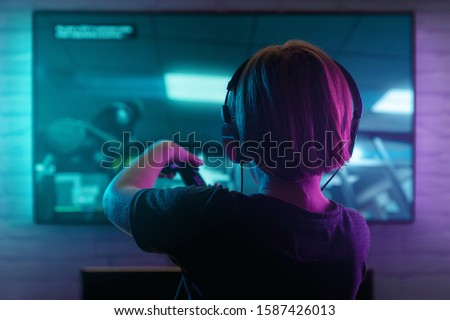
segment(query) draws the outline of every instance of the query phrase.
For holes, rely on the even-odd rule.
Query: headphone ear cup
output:
[[[241,156],[240,149],[239,140],[237,140],[234,134],[233,130],[229,124],[225,123],[222,127],[222,142],[224,150],[224,151],[233,163],[235,163],[239,164],[241,161]]]
[[[356,141],[356,137],[359,129],[359,125],[363,110],[363,102],[357,85],[355,81],[347,69],[344,68],[341,64],[336,61],[334,61],[340,69],[346,80],[352,97],[353,103],[353,110],[351,128],[350,136],[351,140],[350,142],[349,149],[350,155],[352,155],[353,151]]]
[[[360,119],[355,119],[352,121],[351,128],[351,142],[349,148],[350,154],[352,155],[356,141],[357,131],[358,133],[359,127]]]

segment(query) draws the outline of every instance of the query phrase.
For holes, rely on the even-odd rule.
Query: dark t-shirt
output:
[[[209,187],[196,187],[192,186],[169,189],[142,189],[134,196],[130,209],[130,225],[133,236],[139,247],[145,251],[167,253],[182,269],[185,285],[191,298],[198,299],[354,299],[366,271],[366,264],[369,248],[369,230],[364,218],[357,212],[334,203],[334,210],[324,213],[313,213],[273,197],[257,194],[248,196],[219,186]]]

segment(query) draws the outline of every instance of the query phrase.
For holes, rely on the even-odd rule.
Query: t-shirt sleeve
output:
[[[145,251],[171,254],[194,238],[206,230],[212,228],[214,224],[220,223],[223,218],[223,209],[227,202],[226,199],[228,191],[220,186],[208,187],[200,187],[190,186],[184,187],[161,189],[143,189],[136,193],[131,203],[129,216],[131,232],[138,246]]]

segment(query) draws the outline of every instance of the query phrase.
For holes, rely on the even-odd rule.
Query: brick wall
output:
[[[446,147],[450,147],[450,111],[450,1],[397,0],[370,0],[360,1],[332,0],[310,1],[268,0],[239,0],[218,1],[196,0],[187,1],[177,0],[158,1],[78,0],[65,1],[47,0],[1,0],[0,5],[0,268],[0,299],[78,299],[80,295],[79,269],[84,266],[147,265],[163,265],[169,263],[165,256],[140,253],[130,238],[110,226],[50,226],[34,225],[32,221],[31,154],[31,10],[36,9],[102,9],[113,10],[165,9],[188,10],[204,9],[213,10],[244,10],[248,9],[281,10],[347,10],[377,11],[406,10],[416,12],[416,218],[412,225],[373,225],[370,264],[375,272],[375,294],[377,299],[450,299],[450,196],[447,189],[450,166],[445,165],[450,159],[450,152],[445,152]]]

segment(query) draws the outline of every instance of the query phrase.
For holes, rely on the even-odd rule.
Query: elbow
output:
[[[120,189],[118,191],[114,185],[110,185],[105,191],[103,197],[103,207],[104,213],[107,219],[114,225],[126,233],[131,235],[129,220],[129,212],[130,204],[134,195],[137,190],[129,190],[131,191]]]
[[[116,225],[116,221],[119,215],[118,211],[120,211],[120,203],[119,199],[120,199],[118,192],[115,189],[114,185],[110,184],[105,191],[103,195],[103,207],[104,213],[107,219],[111,222]]]
[[[103,195],[103,208],[105,216],[111,221],[111,206],[110,202],[111,194],[110,196],[111,191],[109,186],[105,191]]]

